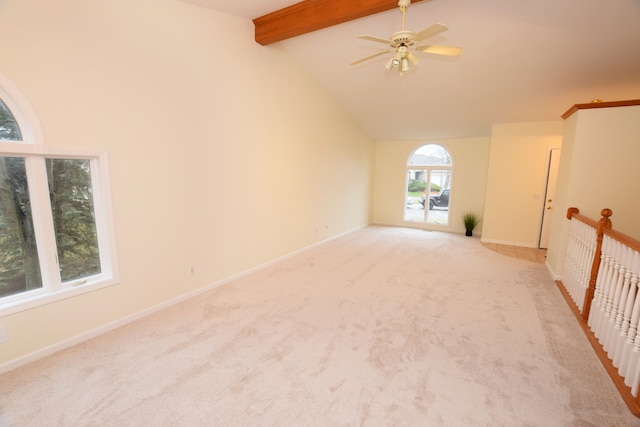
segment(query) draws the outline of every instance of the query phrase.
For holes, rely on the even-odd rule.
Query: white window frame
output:
[[[426,142],[421,144],[412,151],[408,158],[406,163],[405,176],[406,181],[405,183],[403,200],[406,200],[409,181],[408,172],[412,170],[417,171],[421,171],[425,173],[427,177],[426,179],[427,189],[431,188],[430,187],[432,171],[450,171],[450,180],[451,180],[449,188],[451,190],[453,184],[454,168],[454,160],[450,149],[444,144],[440,142]],[[415,155],[416,151],[427,145],[436,145],[442,147],[449,155],[451,159],[451,165],[410,165],[411,158]],[[406,208],[407,207],[403,206],[403,222],[412,224],[427,225],[435,227],[451,228],[451,198],[449,201],[449,207],[447,215],[447,224],[441,224],[428,221],[428,205],[429,201],[427,196],[425,199],[425,208],[424,218],[420,221],[407,220],[405,216]]]
[[[0,141],[0,157],[24,157],[36,241],[42,276],[42,287],[0,298],[0,317],[96,290],[119,283],[119,269],[118,265],[110,183],[108,154],[105,150],[93,149],[68,149],[48,147],[44,142],[39,122],[33,110],[11,82],[0,73],[0,97],[15,117],[23,138],[22,142]],[[97,275],[62,283],[57,258],[57,251],[45,161],[46,158],[84,159],[90,162],[95,221],[101,267],[101,273]]]

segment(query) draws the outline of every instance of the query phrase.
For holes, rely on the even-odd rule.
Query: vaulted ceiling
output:
[[[492,124],[556,120],[572,105],[598,99],[609,101],[640,98],[640,0],[617,0],[610,2],[599,0],[536,0],[434,0],[414,1],[407,11],[405,28],[418,31],[438,22],[446,24],[450,30],[429,39],[429,43],[464,47],[462,55],[456,58],[420,53],[420,64],[402,75],[385,69],[386,54],[352,67],[350,62],[384,49],[384,45],[355,38],[363,33],[386,39],[402,26],[397,0],[308,0],[299,4],[291,0],[180,0],[251,20],[256,24],[256,38],[261,44],[280,43],[375,139],[431,139],[490,135]]]

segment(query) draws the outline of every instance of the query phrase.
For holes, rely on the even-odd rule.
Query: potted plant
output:
[[[479,221],[479,220],[478,216],[474,213],[470,212],[466,212],[463,216],[463,221],[465,228],[466,232],[465,235],[468,236],[472,236],[472,232],[474,228],[478,225]]]

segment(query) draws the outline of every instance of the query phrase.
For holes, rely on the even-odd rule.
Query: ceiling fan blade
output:
[[[458,56],[462,53],[462,48],[458,47],[449,46],[431,45],[423,45],[414,47],[421,52],[437,54],[451,56]]]
[[[372,55],[362,58],[351,63],[349,64],[351,65],[355,65],[382,55],[393,51],[393,49],[389,49],[389,50],[382,51]]]
[[[356,38],[372,41],[382,43],[390,45],[394,43],[390,40],[384,39],[377,37],[365,35],[360,35]]]
[[[448,30],[448,27],[440,23],[436,23],[425,29],[417,33],[416,34],[414,39],[417,43],[428,38],[436,35]]]

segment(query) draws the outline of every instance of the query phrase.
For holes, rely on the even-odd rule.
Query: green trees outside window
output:
[[[95,219],[90,164],[88,159],[68,159],[46,158],[46,167],[52,217],[54,226],[58,265],[60,272],[60,281],[67,282],[98,274],[101,270]],[[42,287],[42,282],[36,235],[34,229],[29,190],[24,158],[14,157],[0,157],[0,297],[6,296],[35,289]]]
[[[46,164],[53,221],[55,233],[59,268],[62,282],[74,280],[97,274],[101,272],[95,220],[90,165],[90,161],[85,159],[46,159]]]
[[[24,158],[12,157],[0,157],[0,297],[1,297],[42,287],[41,274],[33,222]]]

